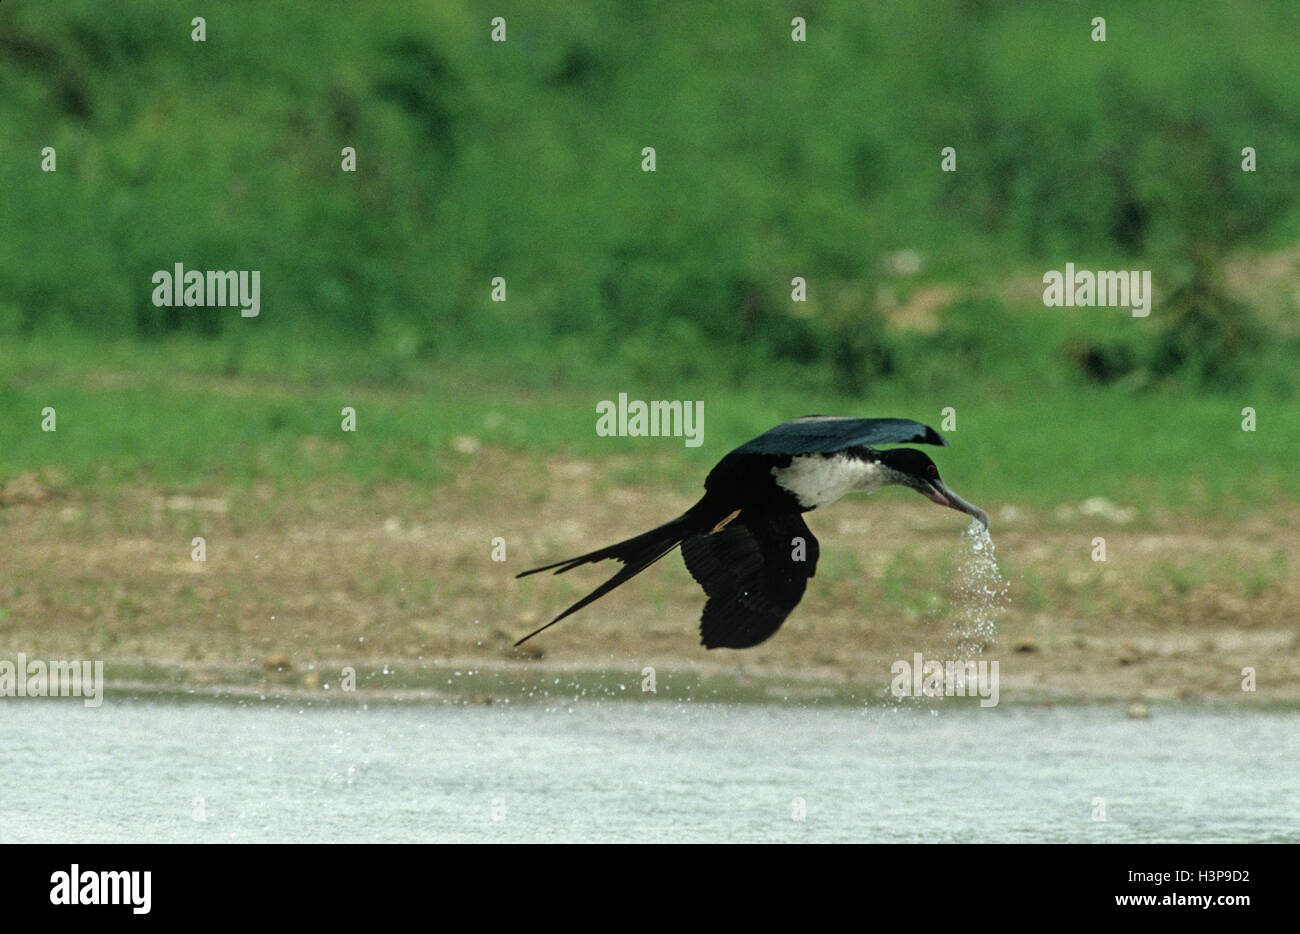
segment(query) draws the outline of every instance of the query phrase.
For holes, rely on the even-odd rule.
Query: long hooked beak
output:
[[[924,492],[930,500],[936,503],[970,515],[982,524],[986,531],[989,525],[987,513],[953,493],[941,480],[928,480],[929,489]]]

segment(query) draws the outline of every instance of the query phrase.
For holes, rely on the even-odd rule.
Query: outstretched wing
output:
[[[849,447],[888,444],[920,443],[947,446],[947,442],[934,429],[913,420],[896,418],[865,419],[830,416],[808,416],[787,421],[739,447],[733,453],[769,455],[792,455],[836,452]]]
[[[708,596],[701,620],[701,643],[708,648],[746,648],[759,644],[774,634],[803,596],[808,579],[814,576],[820,547],[798,512],[750,515],[742,512],[738,518],[717,532],[692,536],[682,542],[681,549],[687,568]]]

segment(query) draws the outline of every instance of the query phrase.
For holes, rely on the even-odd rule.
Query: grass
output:
[[[150,275],[179,261],[194,269],[258,269],[264,274],[264,321],[280,322],[279,341],[372,339],[394,353],[458,357],[505,345],[552,355],[577,333],[587,348],[663,375],[659,347],[690,345],[677,376],[690,380],[711,372],[710,347],[738,357],[754,345],[792,362],[839,360],[852,377],[859,367],[844,355],[880,282],[883,254],[914,249],[938,278],[969,284],[1022,265],[1040,272],[1069,258],[1093,268],[1153,268],[1167,282],[1192,242],[1268,250],[1300,236],[1300,126],[1292,103],[1300,93],[1292,42],[1300,11],[1286,0],[1226,8],[1212,0],[1136,0],[1114,15],[1107,43],[1090,42],[1087,18],[1054,5],[1010,2],[827,3],[810,13],[808,42],[790,42],[789,17],[760,2],[731,0],[684,9],[580,0],[560,11],[512,1],[305,11],[286,0],[213,6],[207,43],[189,41],[189,5],[169,0],[107,18],[96,0],[70,0],[54,5],[5,4],[0,19],[0,117],[9,145],[1,162],[0,338],[20,337],[60,321],[107,339],[181,331],[236,337],[243,325],[208,313],[171,315],[149,305]],[[807,277],[810,299],[798,314],[789,307],[790,277]],[[511,21],[508,43],[489,42],[487,23],[497,14]],[[1238,170],[1245,139],[1261,153],[1258,173]],[[957,173],[939,171],[939,150],[951,144],[960,154]],[[58,150],[58,171],[39,172],[37,154],[48,145]],[[509,302],[487,300],[494,276],[509,281]],[[657,172],[639,170],[643,145],[658,147]],[[358,172],[340,172],[340,150],[358,148]]]
[[[318,15],[275,1],[233,17],[218,3],[207,43],[191,43],[179,0],[105,19],[91,0],[71,0],[50,11],[9,4],[0,15],[0,123],[12,128],[12,158],[0,159],[0,218],[11,235],[0,239],[0,484],[30,473],[56,492],[154,486],[183,491],[246,490],[257,484],[412,484],[443,496],[467,463],[453,442],[466,438],[520,455],[524,471],[553,456],[600,460],[598,496],[617,486],[660,485],[690,496],[719,455],[777,422],[808,412],[903,415],[937,425],[949,405],[959,418],[939,465],[955,488],[974,502],[1052,508],[1099,496],[1156,517],[1258,511],[1300,493],[1291,458],[1300,418],[1293,274],[1243,277],[1268,286],[1244,299],[1266,346],[1226,347],[1238,310],[1220,308],[1211,289],[1184,306],[1182,330],[1228,373],[1209,385],[1183,381],[1199,361],[1156,368],[1180,308],[1157,307],[1147,323],[1100,311],[1072,314],[1008,298],[995,287],[1071,261],[1092,268],[1153,268],[1159,294],[1170,296],[1199,244],[1214,243],[1209,268],[1293,245],[1300,230],[1295,71],[1288,58],[1297,8],[1280,0],[1226,13],[1221,4],[1144,0],[1114,20],[1107,44],[1089,42],[1083,22],[1044,3],[832,4],[812,17],[808,44],[789,42],[788,21],[747,0],[688,10],[628,12],[610,0],[576,0],[573,13],[505,3],[511,40],[491,44],[479,6],[332,11]],[[262,317],[245,321],[230,309],[159,310],[150,304],[151,274],[178,261],[193,269],[260,269],[266,288]],[[705,400],[705,446],[693,450],[672,439],[597,438],[593,405],[622,391],[633,398]],[[955,288],[931,330],[899,331],[894,320],[921,292]],[[1267,153],[1257,174],[1237,169],[1242,138]],[[888,273],[885,255],[915,250],[919,274]],[[936,153],[950,143],[960,151],[958,173],[939,172]],[[34,156],[46,144],[59,150],[58,172],[38,172]],[[359,172],[339,172],[340,146],[357,145]],[[640,146],[658,146],[660,170],[640,172]],[[793,274],[808,279],[808,302],[790,302]],[[1082,360],[1109,372],[1110,385],[1089,383]],[[493,277],[508,280],[508,302],[488,300]],[[1257,409],[1259,431],[1239,430],[1243,407]],[[340,431],[343,406],[357,409],[358,431]],[[38,430],[44,407],[56,409],[58,432]]]
[[[222,344],[178,338],[154,343],[36,342],[0,346],[0,372],[12,374],[0,388],[0,482],[34,471],[46,485],[72,490],[147,483],[178,491],[337,481],[359,486],[405,481],[437,489],[454,479],[464,459],[452,440],[465,437],[528,457],[577,457],[603,461],[610,485],[660,484],[693,494],[709,466],[726,451],[782,419],[813,412],[908,416],[939,426],[945,405],[957,408],[957,430],[947,432],[952,447],[936,455],[951,485],[975,503],[1049,507],[1099,497],[1139,510],[1148,519],[1167,511],[1203,517],[1226,510],[1261,510],[1300,493],[1293,465],[1300,409],[1264,399],[1134,392],[1113,387],[988,388],[961,398],[931,397],[923,405],[893,385],[865,398],[802,391],[798,386],[724,385],[704,380],[668,385],[630,383],[613,368],[529,392],[487,364],[407,365],[399,379],[377,379],[365,354],[299,346],[287,361],[249,359],[236,376],[229,373]],[[673,438],[601,438],[595,434],[595,403],[623,391],[633,398],[685,398],[705,401],[705,444],[694,449]],[[1245,403],[1256,407],[1259,430],[1242,432],[1239,412]],[[48,405],[57,411],[57,432],[41,431],[41,412]],[[357,432],[341,430],[343,406],[357,409]]]

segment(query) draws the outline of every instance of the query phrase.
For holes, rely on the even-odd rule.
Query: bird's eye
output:
[[[937,468],[934,464],[929,464],[927,470],[928,474],[932,476],[937,476]]]

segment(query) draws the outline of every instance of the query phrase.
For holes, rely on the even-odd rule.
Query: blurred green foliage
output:
[[[1294,283],[1263,305],[1229,296],[1221,269],[1234,254],[1290,248],[1300,236],[1300,6],[1288,0],[1227,4],[1205,0],[1138,0],[1108,11],[994,0],[801,4],[809,40],[791,42],[790,9],[757,0],[686,4],[601,0],[384,5],[214,2],[201,10],[178,0],[108,8],[96,0],[66,0],[0,9],[0,228],[0,342],[64,335],[95,341],[201,338],[220,348],[223,375],[239,375],[276,356],[306,379],[338,379],[305,348],[335,346],[351,357],[350,376],[381,386],[419,383],[426,368],[467,367],[527,390],[619,379],[665,397],[677,386],[779,386],[793,398],[982,400],[1039,404],[1091,384],[1182,393],[1253,388],[1282,399],[1297,392]],[[1000,282],[1030,282],[1069,261],[1085,269],[1153,269],[1159,303],[1148,320],[1119,309],[1044,309],[1034,290],[1010,296]],[[262,316],[248,321],[232,309],[156,309],[150,302],[152,273],[181,261],[189,269],[261,269]],[[955,287],[923,327],[894,327],[892,318],[936,283]],[[1107,15],[1107,42],[1090,41],[1092,15]],[[489,41],[491,17],[507,18],[508,42]],[[58,150],[58,172],[38,171],[43,146]],[[356,146],[358,172],[340,172],[342,147]],[[789,300],[794,275],[809,281],[808,302]],[[1259,172],[1240,171],[1243,146],[1258,150]],[[190,41],[192,16],[207,17],[207,42]],[[938,171],[944,146],[956,148],[958,172]],[[488,300],[494,276],[507,279],[508,302]],[[642,147],[656,147],[657,172],[641,172]],[[890,266],[900,250],[915,254],[917,270]]]

